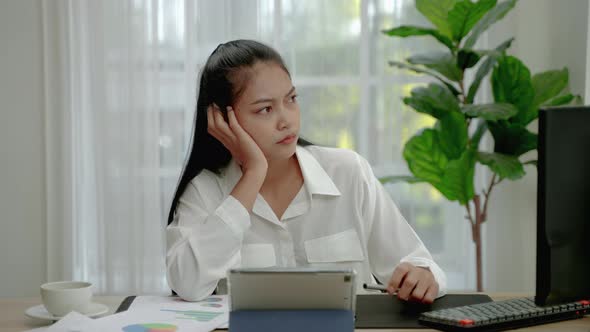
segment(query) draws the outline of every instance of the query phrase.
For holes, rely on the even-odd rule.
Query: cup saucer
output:
[[[53,315],[47,311],[43,304],[28,308],[25,312],[25,315],[32,318],[40,319],[44,320],[57,321],[63,317]],[[90,318],[93,318],[104,314],[108,312],[108,307],[105,305],[100,303],[92,302],[89,306],[88,310],[82,314]]]

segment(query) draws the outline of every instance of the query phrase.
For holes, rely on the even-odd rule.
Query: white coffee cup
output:
[[[42,301],[47,311],[55,316],[62,317],[66,315],[71,311],[75,311],[83,314],[86,313],[90,305],[92,297],[92,284],[88,282],[76,281],[62,281],[58,282],[51,282],[41,285],[41,295]]]

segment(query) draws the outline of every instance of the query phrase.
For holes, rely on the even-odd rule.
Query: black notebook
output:
[[[427,305],[401,301],[395,297],[385,294],[357,295],[355,328],[425,328],[418,323],[418,318],[422,312],[449,308],[480,303],[491,302],[492,300],[488,295],[478,294],[450,294],[438,299],[432,305]],[[135,298],[135,296],[128,296],[121,304],[116,312],[119,312],[127,310]]]
[[[491,302],[492,300],[488,295],[480,294],[449,294],[438,299],[431,305],[422,304],[402,301],[395,297],[385,294],[357,295],[355,328],[425,328],[417,322],[421,313],[429,311],[480,303]]]

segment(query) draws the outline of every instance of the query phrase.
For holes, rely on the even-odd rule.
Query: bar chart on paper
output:
[[[192,332],[209,331],[219,327],[226,327],[229,319],[229,303],[226,295],[215,295],[196,302],[187,302],[177,297],[165,296],[137,296],[128,310],[112,316],[107,321],[101,322],[101,326],[96,330],[97,332],[108,331],[137,332],[179,332],[188,331]]]
[[[183,310],[165,309],[161,309],[161,311],[166,312],[171,312],[176,314],[176,319],[187,319],[196,320],[202,322],[207,322],[212,320],[221,315],[223,313],[217,312],[198,311],[190,310]]]
[[[205,301],[200,302],[200,305],[203,307],[218,308],[223,308],[224,305],[220,303],[214,303],[217,302],[222,302],[223,300],[223,298],[219,297],[210,297],[204,300]]]

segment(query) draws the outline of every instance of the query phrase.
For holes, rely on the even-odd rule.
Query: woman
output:
[[[167,273],[169,286],[185,300],[198,301],[212,294],[229,269],[236,267],[343,267],[356,269],[358,284],[378,282],[387,285],[388,294],[396,294],[401,299],[430,303],[445,293],[446,283],[444,274],[373,174],[369,163],[353,151],[315,146],[299,138],[300,114],[295,87],[280,55],[270,47],[254,41],[236,40],[221,45],[211,54],[202,72],[196,111],[196,119],[192,147],[171,206],[167,231]]]

